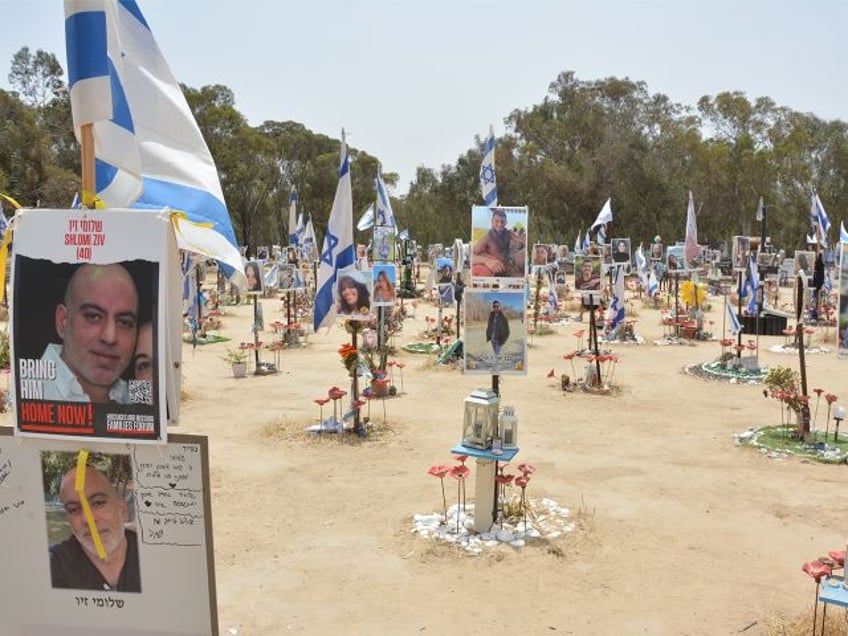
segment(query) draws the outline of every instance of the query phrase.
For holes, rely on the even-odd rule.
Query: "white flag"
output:
[[[392,209],[390,199],[383,180],[381,165],[378,165],[376,184],[377,195],[375,219],[375,224],[379,226],[386,226],[396,228],[396,221]]]
[[[289,233],[289,245],[298,245],[297,226],[297,211],[298,195],[294,188],[290,194],[289,203],[288,229]]]
[[[602,207],[596,219],[590,229],[593,233],[597,228],[613,221],[613,217],[611,207],[611,198],[608,198]]]

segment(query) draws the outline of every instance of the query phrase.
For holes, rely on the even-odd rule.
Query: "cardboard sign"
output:
[[[162,446],[85,441],[88,466],[86,493],[97,528],[103,530],[102,545],[110,560],[120,558],[116,538],[122,523],[128,544],[118,580],[110,585],[93,568],[97,555],[88,556],[83,547],[92,540],[80,526],[87,528],[75,490],[75,466],[82,448],[78,442],[56,439],[14,439],[11,427],[0,427],[0,532],[5,539],[0,546],[0,571],[16,574],[0,577],[0,594],[4,608],[0,616],[0,633],[46,636],[129,634],[198,636],[218,633],[212,536],[207,439],[200,436],[172,435],[169,444]],[[112,507],[124,515],[113,514],[110,522],[104,519]]]
[[[15,223],[10,324],[11,340],[13,408],[17,434],[157,443],[165,442],[168,416],[176,423],[179,408],[178,345],[181,326],[178,254],[173,229],[167,215],[137,210],[36,210],[19,210]]]

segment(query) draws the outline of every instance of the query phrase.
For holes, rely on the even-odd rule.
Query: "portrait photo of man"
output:
[[[464,341],[465,369],[467,373],[526,374],[526,345],[524,301],[524,293],[519,291],[497,291],[465,290],[463,301],[465,305],[465,337]]]
[[[91,461],[81,470],[76,469],[77,453],[46,451],[42,453],[42,469],[47,490],[45,494],[47,521],[51,586],[56,588],[125,592],[141,592],[141,580],[138,545],[139,541],[134,525],[135,511],[131,509],[133,484],[130,473],[129,455],[91,455]]]
[[[472,211],[472,228],[471,269],[473,278],[523,278],[526,274],[526,246],[527,212],[526,208],[490,208],[482,206],[475,206]]]
[[[21,387],[24,396],[45,400],[115,404],[131,404],[127,381],[132,375],[131,363],[135,355],[140,325],[153,322],[155,264],[143,262],[81,265],[55,264],[17,256],[18,274],[42,279],[38,292],[16,296],[22,303],[14,308],[20,318],[27,317],[23,323],[16,322],[16,354],[18,358],[38,359],[40,369],[49,370],[49,375],[41,378],[40,390],[27,393],[27,386]]]
[[[601,286],[601,263],[599,257],[577,257],[575,260],[575,290],[587,290],[591,291],[600,290]]]

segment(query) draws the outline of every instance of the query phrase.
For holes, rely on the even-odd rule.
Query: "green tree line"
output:
[[[754,213],[761,195],[768,210],[768,232],[775,244],[790,251],[802,247],[809,230],[810,189],[815,187],[837,229],[848,200],[848,131],[843,120],[830,121],[779,106],[766,96],[751,100],[742,92],[725,92],[701,98],[696,105],[676,104],[663,94],[651,94],[644,82],[612,77],[586,82],[567,70],[554,79],[543,102],[505,115],[506,133],[497,140],[496,160],[499,203],[529,206],[531,241],[572,245],[579,230],[586,231],[607,197],[612,197],[614,221],[607,234],[646,242],[659,233],[667,243],[683,238],[689,189],[695,194],[700,242],[714,245],[736,234],[760,234]],[[289,193],[296,188],[301,209],[311,215],[320,239],[326,226],[336,188],[340,142],[292,121],[267,121],[252,127],[235,106],[234,92],[222,84],[195,88],[181,85],[217,165],[225,197],[239,243],[253,245],[286,242]],[[72,129],[70,103],[62,66],[53,54],[23,48],[13,56],[8,90],[0,89],[0,189],[28,206],[67,207],[79,188],[80,160]],[[484,141],[480,138],[452,165],[418,168],[407,195],[391,198],[397,219],[419,243],[447,243],[470,236],[470,207],[482,203],[478,176]],[[356,218],[376,198],[374,182],[379,158],[351,146],[351,174]],[[397,183],[398,174],[383,173],[390,192]]]

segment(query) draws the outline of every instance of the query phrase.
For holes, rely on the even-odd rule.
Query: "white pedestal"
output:
[[[477,458],[476,463],[477,468],[475,478],[474,530],[479,533],[487,532],[491,529],[493,522],[495,487],[495,462],[487,459]]]

